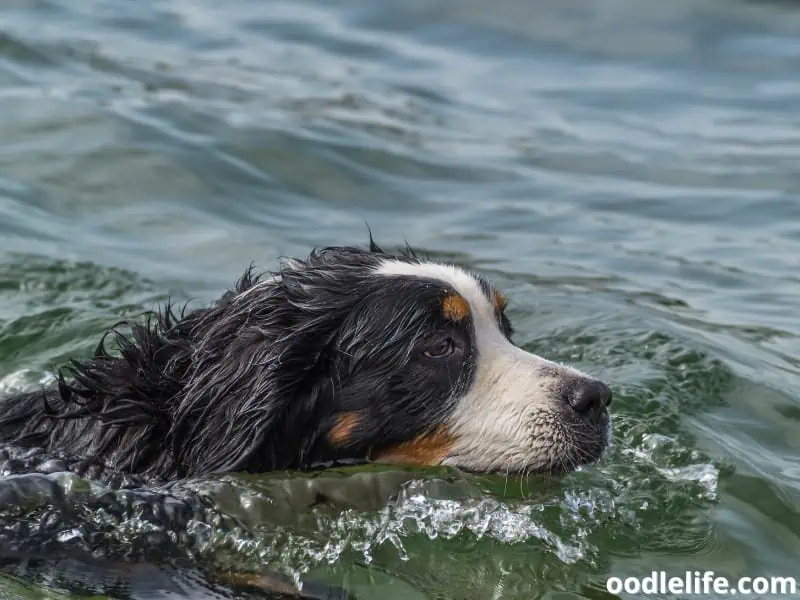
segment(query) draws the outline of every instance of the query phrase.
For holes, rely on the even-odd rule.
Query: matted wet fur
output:
[[[93,457],[123,471],[167,480],[214,472],[306,469],[339,461],[376,461],[414,465],[446,464],[481,472],[562,472],[599,458],[608,440],[610,391],[606,385],[574,369],[549,362],[512,344],[505,297],[483,278],[458,267],[431,262],[408,250],[388,255],[371,241],[368,249],[341,247],[316,250],[306,260],[286,259],[277,272],[259,276],[251,269],[211,307],[175,312],[168,306],[140,322],[123,322],[104,336],[91,359],[70,362],[52,387],[0,401],[0,442]],[[107,351],[106,336],[112,336],[118,351]]]

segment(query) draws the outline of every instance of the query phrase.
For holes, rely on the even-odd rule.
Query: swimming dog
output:
[[[405,465],[448,465],[475,472],[526,473],[562,473],[599,459],[607,443],[612,392],[605,382],[530,353],[513,344],[506,297],[483,277],[464,268],[427,260],[410,249],[387,254],[370,239],[369,248],[333,247],[313,251],[305,260],[285,259],[277,271],[258,276],[251,269],[211,307],[175,312],[168,306],[144,320],[110,330],[118,351],[108,353],[104,337],[91,359],[70,362],[52,387],[0,401],[0,443],[94,457],[124,472],[169,480],[215,472],[264,472],[281,469],[303,469],[349,461],[372,461]]]

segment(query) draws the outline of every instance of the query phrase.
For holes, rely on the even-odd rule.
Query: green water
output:
[[[209,303],[252,262],[269,269],[280,255],[305,255],[313,246],[366,243],[366,220],[381,245],[410,243],[436,256],[480,269],[508,294],[518,341],[528,349],[603,377],[614,386],[614,445],[600,464],[556,481],[484,478],[442,471],[409,474],[330,475],[343,497],[336,507],[292,508],[291,477],[233,478],[191,484],[250,525],[246,540],[220,540],[219,560],[243,567],[269,566],[348,586],[362,599],[607,598],[606,578],[708,569],[727,576],[800,575],[800,9],[791,2],[611,0],[478,1],[466,0],[301,1],[209,0],[4,0],[0,13],[0,394],[34,388],[68,357],[89,353],[106,327],[168,298]],[[0,597],[33,599],[55,592],[0,578]],[[386,503],[384,486],[400,492]]]

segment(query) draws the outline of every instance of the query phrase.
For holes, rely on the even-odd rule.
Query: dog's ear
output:
[[[330,392],[330,381],[325,364],[328,347],[347,308],[341,304],[354,296],[337,289],[327,296],[320,289],[331,291],[329,274],[308,269],[288,269],[277,281],[264,283],[245,294],[236,295],[206,314],[195,326],[193,359],[182,393],[176,400],[169,437],[176,459],[189,474],[249,470],[263,471],[296,466],[315,443],[324,403],[319,399]]]
[[[226,349],[201,351],[194,375],[175,416],[171,436],[175,455],[190,475],[196,473],[242,471],[258,463],[260,471],[282,468],[281,462],[292,462],[291,457],[284,457],[290,443],[297,454],[303,454],[301,439],[285,440],[287,432],[310,422],[305,413],[314,411],[314,402],[301,396],[298,392],[303,386],[308,386],[308,375],[316,361],[312,355],[303,356],[292,347],[300,348],[300,344],[285,344],[267,336],[255,326],[241,330]],[[283,352],[276,351],[275,345],[282,345]]]

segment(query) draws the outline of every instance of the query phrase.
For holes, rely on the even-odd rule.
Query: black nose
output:
[[[574,384],[567,389],[565,395],[567,401],[573,409],[582,414],[595,415],[599,415],[602,409],[611,404],[612,398],[612,391],[609,386],[602,382],[597,380],[584,380],[579,383]]]

